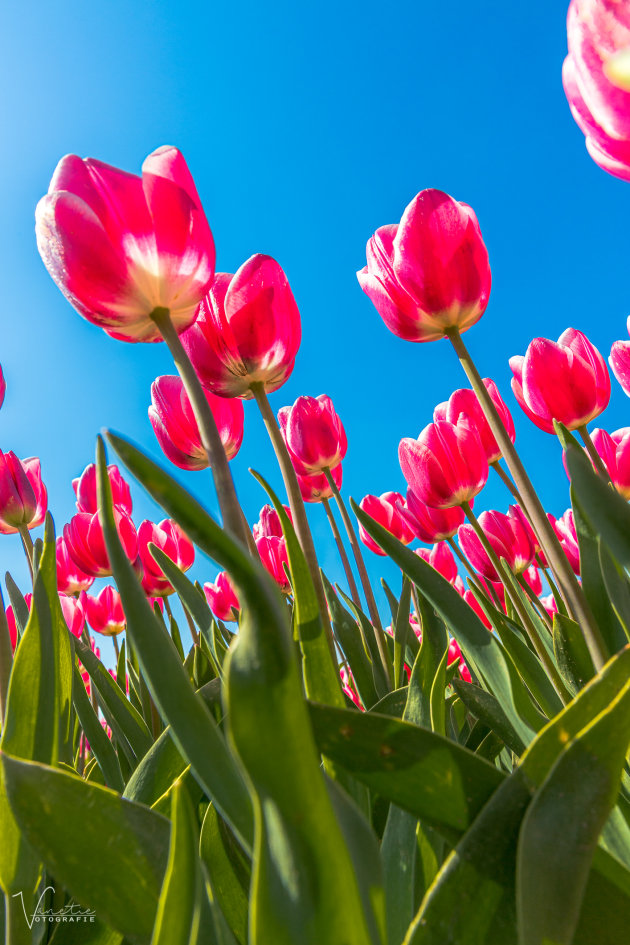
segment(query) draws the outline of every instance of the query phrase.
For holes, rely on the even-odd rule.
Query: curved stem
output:
[[[326,513],[328,521],[336,543],[350,591],[352,599],[356,606],[360,607],[360,600],[357,587],[347,554],[336,522],[328,499],[322,498],[322,504]]]
[[[296,474],[293,464],[262,382],[255,382],[250,388],[255,399],[274,449],[281,471],[296,533],[306,560],[317,597],[322,621],[333,655],[335,650],[327,603],[318,563],[314,544]]]
[[[588,430],[586,424],[576,428],[582,439],[590,459],[599,475],[608,483],[612,485],[611,477],[596,449]]]
[[[112,642],[114,647],[116,663],[116,669],[118,665],[119,655],[120,655],[118,642],[117,638],[117,634],[112,634]]]
[[[28,529],[26,525],[21,525],[18,529],[20,534],[24,550],[27,560],[32,582],[34,579],[34,546]]]
[[[159,329],[162,336],[169,349],[190,401],[198,428],[202,445],[207,454],[214,481],[224,526],[231,536],[242,543],[252,551],[253,543],[249,530],[244,524],[244,517],[239,504],[229,465],[216,423],[203,389],[189,358],[171,321],[169,310],[165,308],[156,308],[151,314],[151,318]]]
[[[513,480],[521,495],[524,510],[528,515],[539,538],[541,546],[559,584],[561,591],[582,631],[596,669],[601,669],[607,658],[606,646],[587,601],[556,536],[538,496],[510,439],[501,418],[461,337],[458,328],[453,328],[446,333],[476,394],[492,432],[500,448]]]
[[[516,579],[519,584],[538,613],[543,622],[552,635],[553,631],[551,619],[540,600],[529,585],[526,580],[523,574],[519,574]]]
[[[510,477],[505,471],[500,464],[500,459],[490,464],[510,493],[516,500],[518,504],[522,506],[522,498],[518,489]]]

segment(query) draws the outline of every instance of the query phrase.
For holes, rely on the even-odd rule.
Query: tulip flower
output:
[[[480,319],[488,303],[491,284],[491,275],[487,252],[475,214],[469,206],[438,190],[428,189],[419,193],[406,208],[399,224],[380,227],[367,243],[367,264],[357,275],[362,289],[369,296],[389,330],[399,337],[413,342],[426,342],[443,337],[449,329],[467,330]]]
[[[70,555],[62,535],[56,538],[56,556],[57,586],[60,593],[66,595],[73,595],[83,590],[87,590],[95,580],[94,576],[88,575],[77,566]]]
[[[89,626],[96,632],[105,636],[115,636],[122,632],[127,624],[120,595],[114,586],[106,585],[95,597],[83,592],[80,599],[83,605]]]
[[[34,487],[27,473],[26,467],[13,452],[0,453],[0,525],[4,534],[18,531],[20,527],[27,526],[34,520],[37,513],[38,502]]]
[[[405,504],[397,506],[419,540],[429,544],[450,538],[455,535],[459,527],[465,521],[465,512],[458,506],[446,509],[433,509],[420,501],[412,489],[407,489]]]
[[[30,457],[21,461],[21,465],[32,488],[35,496],[36,506],[35,511],[33,516],[27,524],[29,530],[39,526],[43,523],[46,515],[48,500],[47,490],[42,480],[40,460],[36,457]],[[12,525],[6,524],[0,519],[0,534],[12,534],[18,532],[19,528]]]
[[[502,454],[489,425],[477,396],[472,389],[459,389],[454,392],[447,402],[438,405],[434,411],[434,421],[445,420],[456,423],[460,415],[464,414],[471,422],[478,434],[489,465],[496,462],[502,458]],[[495,384],[490,378],[484,378],[483,382],[499,414],[511,441],[515,442],[515,430],[512,417]]]
[[[548,595],[540,598],[542,604],[547,613],[553,619],[554,615],[558,612],[558,607],[555,599],[552,593]]]
[[[218,396],[252,398],[251,384],[262,384],[267,393],[278,389],[291,374],[301,339],[300,315],[285,273],[277,262],[269,256],[256,254],[246,261],[235,274],[218,273],[212,286],[201,303],[195,325],[181,337],[182,342],[203,385]]]
[[[603,412],[609,402],[611,389],[610,379],[603,357],[582,332],[569,328],[560,337],[556,343],[544,338],[536,338],[530,343],[525,356],[514,356],[509,361],[513,374],[512,387],[519,404],[532,421],[543,431],[554,433],[553,420],[561,421],[570,431],[581,428]]]
[[[467,418],[462,416],[454,423],[438,421],[428,425],[416,440],[405,438],[399,444],[399,459],[402,471],[408,486],[422,503],[437,509],[448,509],[470,502],[482,489],[488,479],[488,465],[485,453],[476,430]]]
[[[63,530],[64,543],[73,562],[81,571],[93,577],[109,577],[112,573],[102,528],[98,513],[80,512],[75,514]],[[136,530],[130,517],[118,508],[114,508],[114,516],[118,534],[127,557],[133,562],[137,558],[138,547]]]
[[[302,498],[305,502],[314,503],[333,498],[333,492],[324,473],[319,474],[305,476],[297,475],[298,482]],[[338,490],[340,490],[342,485],[342,465],[340,464],[331,470],[331,476]]]
[[[457,564],[451,550],[446,542],[444,541],[435,544],[431,549],[421,548],[416,549],[414,553],[421,558],[442,575],[449,583],[453,583],[458,576],[457,568]]]
[[[630,88],[627,83],[627,68],[623,68],[623,59],[630,44],[630,11],[626,3],[615,0],[571,0],[567,20],[568,55],[564,63],[562,75],[564,88],[574,119],[586,137],[586,147],[593,160],[608,173],[625,180],[630,180]]]
[[[70,631],[75,637],[80,638],[82,634],[85,624],[86,616],[82,600],[61,594],[59,596],[62,612],[67,626]],[[82,597],[86,593],[82,592]]]
[[[341,666],[339,671],[342,685],[342,690],[351,701],[362,711],[364,710],[359,697],[352,672],[345,666]]]
[[[608,473],[613,484],[617,490],[626,500],[630,500],[630,427],[624,427],[610,434],[601,429],[592,430],[591,439]]]
[[[404,498],[401,494],[394,492],[385,492],[381,496],[367,495],[360,501],[360,508],[386,529],[396,538],[405,545],[409,544],[415,537],[412,529],[401,513],[399,505],[404,505]],[[371,537],[360,523],[359,528],[360,537],[364,544],[376,554],[385,555],[386,553]]]
[[[617,341],[613,343],[610,355],[608,361],[615,377],[621,386],[625,394],[630,396],[630,341]]]
[[[534,548],[530,538],[519,517],[510,511],[507,515],[494,511],[487,511],[480,514],[478,521],[489,543],[498,557],[505,560],[510,569],[516,574],[521,574],[531,565],[534,555]],[[459,528],[458,536],[461,547],[471,563],[483,576],[492,581],[499,581],[500,577],[475,531],[471,525],[465,524]]]
[[[537,597],[542,593],[542,582],[538,568],[533,564],[523,572],[523,578]]]
[[[96,467],[93,463],[88,465],[80,476],[71,482],[77,499],[76,503],[78,511],[93,514],[99,511],[99,506],[97,494],[97,480]],[[115,464],[109,464],[107,468],[112,494],[113,505],[118,508],[125,514],[130,516],[133,508],[130,487]]]
[[[329,397],[323,394],[316,397],[302,396],[297,399],[292,407],[282,407],[278,414],[278,419],[282,434],[298,475],[312,475],[320,473],[327,468],[334,469],[344,459],[347,448],[347,440],[344,428]]]
[[[572,509],[568,509],[559,520],[550,514],[548,516],[551,523],[563,549],[575,574],[579,576],[580,572],[580,558],[578,541],[573,512]]]
[[[194,546],[177,523],[167,518],[158,524],[145,519],[138,528],[138,554],[143,570],[142,585],[148,597],[162,597],[172,594],[174,589],[155,560],[147,545],[153,543],[165,553],[181,571],[186,572],[194,562]]]
[[[199,430],[188,395],[180,378],[173,375],[165,375],[157,378],[151,386],[151,405],[148,410],[149,418],[161,448],[169,460],[182,469],[199,470],[209,467],[208,456],[202,444]],[[221,398],[204,389],[205,395],[214,418],[228,460],[232,459],[239,451],[243,438],[244,412],[242,403],[237,400]]]
[[[463,594],[463,598],[468,604],[488,630],[492,630],[492,623],[488,618],[483,608],[473,593],[470,589],[466,589]]]
[[[283,531],[279,516],[273,507],[267,504],[261,509],[258,522],[253,527],[253,536],[255,540],[260,537],[283,537]],[[289,506],[283,505],[283,508],[292,522],[292,514]]]
[[[240,604],[235,590],[226,572],[220,572],[214,583],[204,583],[204,592],[209,606],[213,613],[218,619],[226,622],[237,620],[240,609]]]
[[[464,681],[471,683],[472,679],[468,668],[463,660],[460,647],[456,640],[451,639],[449,643],[447,661],[447,667],[457,662],[459,674]]]
[[[291,594],[291,586],[287,577],[285,565],[288,569],[288,556],[284,538],[276,536],[260,536],[255,542],[262,563],[268,572],[285,594]]]
[[[4,401],[5,396],[6,392],[6,382],[1,366],[0,369],[0,408]]]
[[[6,614],[12,648],[14,651],[17,644],[17,636],[18,638],[17,625],[15,615],[12,606],[8,605],[6,608]],[[24,598],[29,614],[31,610],[33,597],[32,593],[25,593]]]
[[[163,337],[150,315],[157,309],[167,309],[177,332],[185,331],[195,320],[198,306],[214,279],[215,252],[213,238],[194,183],[183,156],[173,147],[163,146],[148,156],[142,167],[142,178],[94,160],[68,155],[58,163],[47,194],[36,207],[36,230],[38,250],[51,276],[79,314],[117,339],[133,342],[161,341]]]

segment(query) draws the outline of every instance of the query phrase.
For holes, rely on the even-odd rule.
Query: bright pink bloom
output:
[[[315,398],[308,396],[300,396],[291,407],[282,407],[278,414],[278,421],[289,452],[299,475],[312,475],[320,473],[326,468],[333,469],[344,459],[347,448],[347,440],[344,428],[330,398],[323,394]]]
[[[568,55],[564,62],[562,75],[565,92],[574,118],[586,137],[586,146],[590,155],[597,164],[609,173],[625,180],[630,180],[630,88],[619,73],[618,66],[621,57],[630,45],[630,11],[627,4],[618,0],[571,0],[567,19]]]
[[[263,565],[285,594],[291,594],[291,588],[284,565],[288,568],[288,556],[284,538],[276,536],[260,536],[255,542]]]
[[[428,189],[419,193],[406,208],[399,224],[380,227],[367,243],[367,264],[357,275],[362,289],[370,298],[390,331],[405,340],[425,342],[443,337],[446,329],[457,327],[462,333],[479,320],[487,307],[491,285],[491,275],[487,252],[475,214],[470,207],[435,189]]]
[[[630,427],[624,427],[610,434],[601,429],[592,430],[591,439],[610,476],[612,482],[617,490],[625,499],[630,500]]]
[[[279,264],[270,256],[256,254],[246,261],[235,274],[219,273],[199,308],[198,316],[193,327],[183,335],[182,341],[203,385],[219,396],[252,398],[251,384],[262,383],[267,393],[278,389],[291,374],[301,339],[301,327],[299,311],[286,276]]]
[[[78,512],[64,528],[62,536],[71,559],[82,572],[94,577],[104,577],[112,574],[104,537],[98,513]],[[118,534],[127,557],[133,562],[137,556],[137,534],[131,518],[115,507],[114,514]]]
[[[466,601],[479,618],[485,627],[490,630],[492,629],[492,625],[481,605],[471,590],[467,588],[463,595],[464,600]]]
[[[305,502],[314,503],[333,498],[333,492],[324,473],[319,474],[304,476],[297,474],[298,481],[302,497]],[[340,490],[342,485],[342,465],[340,464],[331,470],[331,476],[338,490]]]
[[[0,369],[0,408],[4,401],[5,396],[6,392],[6,382],[1,366]]]
[[[88,465],[80,476],[71,482],[77,499],[76,505],[79,512],[88,512],[92,514],[98,512],[99,508],[97,494],[97,486],[96,467],[93,463]],[[123,477],[115,464],[109,464],[107,469],[111,487],[113,505],[119,508],[125,515],[131,515],[133,506],[129,485]]]
[[[71,633],[77,638],[81,637],[85,623],[86,616],[82,600],[61,594],[59,596],[61,607],[65,621]],[[83,596],[85,592],[81,592]]]
[[[480,402],[472,389],[458,389],[451,396],[448,401],[438,405],[434,411],[434,421],[445,419],[455,424],[461,414],[466,415],[476,429],[486,456],[488,465],[501,459],[502,454],[483,412]],[[491,379],[485,378],[483,382],[502,420],[510,440],[515,442],[515,430],[512,417],[495,384]]]
[[[414,553],[420,557],[442,575],[445,579],[451,583],[455,581],[458,575],[456,562],[452,552],[447,543],[444,541],[435,544],[431,549],[422,548],[416,549]]]
[[[530,522],[519,505],[515,504],[510,507],[510,514],[518,519],[529,536],[535,551],[535,561],[542,567],[547,567],[547,561],[541,549],[538,539]]]
[[[558,611],[558,606],[552,593],[548,595],[540,598],[542,604],[549,616],[553,619],[553,617]]]
[[[21,464],[26,473],[26,476],[34,492],[36,503],[36,507],[35,512],[32,518],[27,524],[30,530],[42,524],[46,515],[48,499],[47,490],[42,480],[40,460],[36,457],[30,457],[21,461]],[[17,532],[18,528],[14,526],[6,524],[0,520],[0,534],[12,534]]]
[[[279,537],[283,537],[283,532],[279,516],[271,505],[267,504],[261,509],[258,522],[254,525],[252,530],[254,539],[265,536],[266,537],[274,536]],[[284,510],[292,523],[293,519],[289,506],[283,505]]]
[[[490,544],[498,557],[504,559],[514,573],[519,574],[526,570],[532,562],[534,555],[534,548],[528,533],[522,524],[520,517],[511,508],[507,515],[496,511],[487,511],[480,514],[478,521]],[[473,566],[485,577],[492,581],[499,581],[500,577],[481,542],[471,525],[465,524],[459,528],[458,536],[461,547]]]
[[[209,467],[207,454],[202,445],[198,427],[188,396],[179,377],[170,374],[156,378],[151,387],[152,404],[148,409],[149,418],[161,448],[169,460],[182,469],[199,470]],[[244,411],[241,401],[219,397],[206,390],[205,395],[216,423],[227,458],[231,460],[239,451],[243,439]]]
[[[161,334],[149,315],[157,308],[167,308],[178,333],[183,331],[195,321],[197,307],[214,279],[215,250],[212,235],[186,161],[177,149],[165,145],[149,155],[142,166],[142,178],[97,161],[68,155],[58,163],[47,194],[36,209],[36,233],[39,252],[51,276],[79,314],[117,339],[134,342],[162,341]]]
[[[113,636],[122,632],[126,625],[126,620],[122,605],[120,594],[113,586],[107,585],[94,597],[82,591],[81,599],[88,622],[94,631],[105,636]]]
[[[399,444],[399,459],[402,471],[408,486],[420,501],[433,508],[440,509],[451,508],[472,500],[482,489],[488,479],[488,463],[478,435],[470,421],[465,417],[460,417],[456,423],[437,421],[424,428],[417,440],[405,437]]]
[[[536,338],[530,343],[525,356],[514,356],[509,361],[513,374],[512,387],[519,404],[531,420],[543,431],[554,433],[553,420],[561,421],[570,431],[588,423],[603,412],[609,402],[611,389],[610,378],[603,357],[582,332],[569,328],[560,337],[556,343],[544,338]]]
[[[362,711],[364,711],[357,691],[355,682],[351,671],[345,666],[345,665],[340,667],[340,675],[343,691],[354,704]]]
[[[148,547],[149,543],[153,543],[165,553],[183,573],[193,565],[195,555],[194,546],[177,523],[166,518],[158,524],[145,519],[138,528],[138,554],[143,570],[142,585],[148,597],[167,596],[173,593],[174,589],[155,560]]]
[[[563,549],[575,574],[579,576],[580,572],[580,563],[579,548],[575,523],[572,509],[568,509],[559,520],[550,514],[548,514],[548,518],[551,523]]]
[[[538,569],[535,564],[533,564],[523,572],[523,577],[536,596],[539,596],[542,592],[542,580]]]
[[[463,660],[460,647],[456,640],[451,639],[448,650],[447,665],[448,666],[458,662],[460,676],[467,682],[473,682],[468,668]]]
[[[56,541],[57,583],[58,589],[61,594],[72,595],[83,590],[87,590],[93,583],[95,578],[82,571],[75,563],[69,553],[63,537],[59,536]]]
[[[369,495],[365,496],[360,503],[360,508],[386,529],[403,544],[409,544],[415,537],[413,530],[400,512],[400,505],[404,505],[404,498],[401,494],[394,492],[385,492],[381,496]],[[382,549],[371,537],[360,523],[359,528],[361,541],[371,550],[377,554],[382,555],[386,554]]]
[[[226,572],[220,572],[214,583],[204,583],[204,592],[208,603],[213,613],[218,619],[226,622],[237,620],[240,609],[240,604],[235,590]]]
[[[465,512],[458,506],[446,509],[434,509],[420,501],[411,488],[408,488],[406,496],[406,503],[398,508],[401,513],[413,530],[416,537],[421,541],[428,543],[438,542],[453,536],[465,519]]]
[[[13,452],[0,453],[0,524],[4,533],[17,531],[19,526],[28,525],[33,521],[36,515],[38,502],[34,487],[27,473],[26,467]]]
[[[17,625],[13,609],[11,605],[6,606],[6,614],[10,639],[14,651],[17,644]],[[32,593],[28,593],[23,596],[29,612],[29,614],[31,609],[33,596]]]
[[[626,395],[630,396],[630,341],[617,341],[613,343],[608,361],[615,377],[621,386]]]

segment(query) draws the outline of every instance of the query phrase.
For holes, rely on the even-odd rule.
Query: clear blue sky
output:
[[[160,373],[173,373],[165,347],[120,344],[81,319],[53,285],[38,256],[33,231],[33,211],[63,153],[90,155],[137,173],[146,154],[166,142],[180,147],[192,169],[216,239],[218,270],[233,271],[254,251],[272,254],[286,270],[303,316],[303,343],[292,378],[271,399],[276,410],[302,393],[331,395],[348,431],[345,494],[404,490],[396,450],[401,436],[416,436],[431,418],[432,407],[464,383],[447,343],[409,345],[389,333],[355,279],[365,260],[365,242],[377,226],[396,221],[414,193],[428,186],[441,188],[475,207],[490,254],[494,285],[487,314],[465,337],[482,371],[497,380],[515,414],[518,444],[549,510],[559,516],[569,502],[557,441],[533,427],[520,411],[509,390],[508,356],[522,352],[535,334],[555,338],[570,325],[585,331],[607,357],[612,341],[627,337],[630,186],[608,176],[591,162],[564,98],[560,77],[566,46],[566,4],[537,0],[524,4],[450,2],[358,3],[151,2],[61,3],[9,6],[0,38],[2,148],[0,250],[4,276],[0,339],[0,359],[9,388],[0,416],[0,448],[40,457],[58,530],[74,511],[71,481],[93,459],[95,434],[106,425],[123,432],[161,456],[147,417],[150,383]],[[246,470],[254,465],[277,486],[281,483],[255,408],[247,403],[245,444],[232,466],[248,517],[253,522],[265,498]],[[27,582],[18,538],[0,538],[0,574],[9,568],[23,585]],[[320,508],[311,515],[324,566],[336,578],[340,573]],[[630,404],[614,382],[612,403],[601,424],[611,431],[630,422]],[[215,509],[208,472],[182,476]],[[494,485],[481,496],[478,507],[507,508],[508,496]],[[159,513],[135,486],[136,521]],[[218,568],[202,562],[193,573],[212,580]],[[382,572],[381,560],[365,551],[375,578]]]

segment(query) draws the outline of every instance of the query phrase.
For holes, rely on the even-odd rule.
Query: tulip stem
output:
[[[335,645],[328,612],[328,607],[314,544],[296,473],[289,453],[266,393],[263,382],[254,382],[250,388],[259,409],[272,444],[279,464],[293,519],[295,530],[307,563],[318,601],[322,621],[336,666]]]
[[[198,428],[202,445],[206,452],[211,468],[224,526],[231,536],[242,543],[252,551],[253,540],[245,523],[244,518],[237,496],[229,465],[216,423],[199,379],[172,323],[168,309],[158,307],[153,310],[150,317],[156,325],[169,349],[190,401]]]
[[[526,581],[524,574],[517,575],[517,581],[538,613],[543,622],[551,634],[553,633],[551,619],[540,600]]]
[[[343,566],[353,602],[355,606],[360,607],[360,600],[357,587],[347,554],[342,540],[341,535],[329,503],[329,499],[323,498],[322,503],[324,507],[330,527],[334,537]]]
[[[34,579],[34,546],[28,529],[26,525],[22,525],[18,527],[27,561],[32,582]]]
[[[487,598],[491,599],[491,594],[495,596],[491,603],[500,606],[499,600],[494,591],[489,583],[490,592],[480,581],[477,574],[468,559],[457,545],[452,537],[446,539],[453,553],[463,565],[475,587]]]
[[[119,647],[117,639],[117,634],[113,634],[112,636],[112,640],[114,648],[116,661],[116,666],[118,665],[119,655]]]
[[[3,729],[9,681],[13,659],[13,651],[4,603],[0,592],[0,731]]]
[[[597,451],[587,428],[586,424],[576,428],[582,439],[590,459],[596,470],[600,475],[608,484],[612,485],[611,478],[602,460]]]
[[[490,464],[491,466],[504,484],[510,493],[516,500],[518,504],[522,506],[522,498],[517,488],[510,477],[501,466],[499,460],[498,460]]]
[[[501,451],[513,480],[522,497],[523,509],[530,519],[564,597],[581,629],[596,669],[601,669],[607,658],[606,646],[587,601],[534,488],[512,443],[501,418],[456,327],[445,331],[475,392],[494,436]]]

